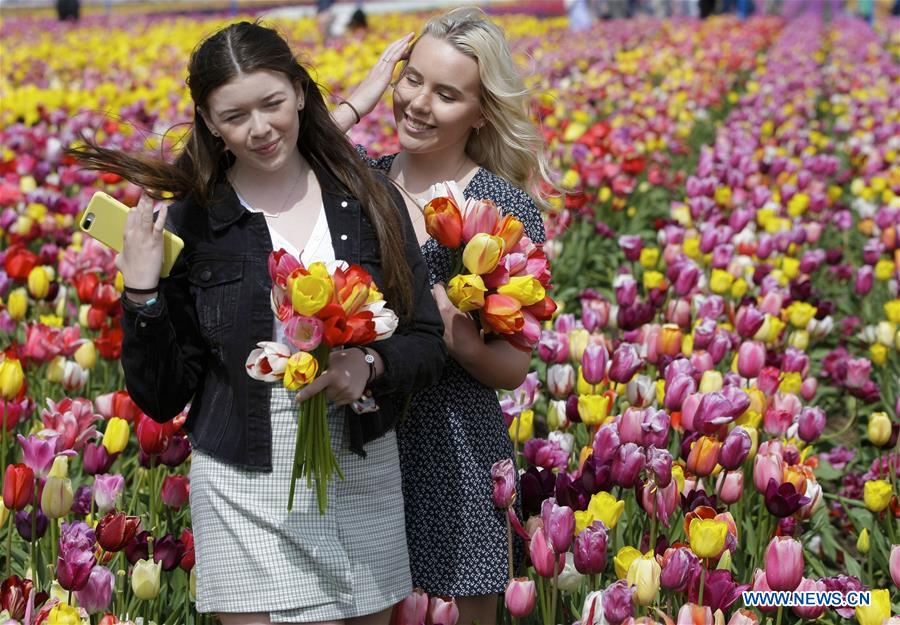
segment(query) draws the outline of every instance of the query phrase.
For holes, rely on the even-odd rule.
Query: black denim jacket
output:
[[[124,301],[122,361],[128,392],[144,412],[159,423],[172,419],[191,401],[186,427],[193,446],[228,463],[252,470],[271,471],[270,384],[251,379],[245,369],[246,358],[259,341],[272,341],[275,317],[270,306],[271,279],[267,267],[272,244],[264,215],[245,210],[229,184],[220,181],[216,187],[213,201],[207,209],[189,198],[170,205],[167,227],[182,238],[186,244],[169,277],[160,280],[157,303],[141,307]],[[403,412],[410,393],[438,381],[446,356],[441,318],[429,290],[428,274],[401,196],[389,188],[406,226],[406,258],[413,275],[414,308],[411,322],[400,326],[392,337],[369,345],[381,355],[386,370],[370,387],[380,410],[362,416],[346,408],[351,450],[365,457],[363,444],[388,433]],[[381,285],[380,254],[375,230],[355,200],[328,173],[316,169],[336,258],[362,265]]]

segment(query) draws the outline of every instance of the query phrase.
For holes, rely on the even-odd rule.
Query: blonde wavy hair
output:
[[[544,149],[543,135],[531,117],[529,110],[529,92],[510,52],[502,28],[490,21],[481,9],[464,7],[452,10],[429,21],[421,33],[449,43],[458,50],[478,63],[481,86],[481,107],[486,123],[479,131],[470,133],[465,152],[477,163],[526,191],[540,208],[545,209],[549,207],[541,188],[542,181],[554,190],[558,187],[552,180]]]

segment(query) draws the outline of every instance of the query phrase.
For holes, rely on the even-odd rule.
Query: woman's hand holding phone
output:
[[[142,195],[137,205],[129,211],[126,220],[122,253],[117,254],[115,264],[123,276],[124,285],[129,288],[143,290],[157,287],[163,260],[163,234],[167,213],[167,205],[162,206],[154,223],[153,214],[153,202],[148,196]],[[126,293],[128,298],[137,303],[143,303],[156,297],[156,293]]]

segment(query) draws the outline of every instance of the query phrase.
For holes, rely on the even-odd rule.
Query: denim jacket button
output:
[[[208,281],[211,277],[211,273],[209,269],[204,269],[206,270],[203,270],[200,276],[200,278],[204,281]]]
[[[341,207],[346,208],[348,205],[347,201],[342,201],[341,203]]]
[[[340,237],[340,238],[342,241],[346,241],[348,239],[348,235],[346,234],[342,234]]]

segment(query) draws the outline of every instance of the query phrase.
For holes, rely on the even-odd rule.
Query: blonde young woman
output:
[[[414,584],[431,594],[456,596],[460,612],[460,623],[494,623],[497,594],[504,591],[508,577],[506,528],[503,514],[492,505],[491,465],[514,455],[495,390],[517,388],[528,372],[530,356],[501,340],[485,340],[474,320],[451,305],[444,288],[450,269],[450,254],[426,233],[422,210],[432,184],[454,180],[467,198],[488,198],[523,222],[526,234],[538,245],[545,239],[537,185],[546,178],[541,135],[528,114],[528,93],[510,53],[502,30],[477,9],[458,9],[430,21],[410,49],[412,34],[390,45],[367,78],[333,115],[345,130],[373,109],[389,84],[397,61],[407,60],[393,86],[393,109],[401,151],[369,161],[370,166],[386,173],[402,192],[431,275],[432,290],[445,324],[444,336],[450,355],[441,381],[415,395],[409,412],[398,431],[409,549]]]

